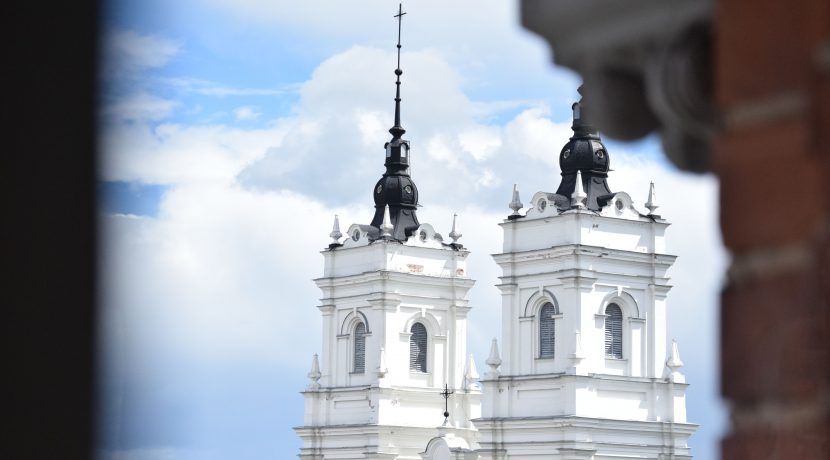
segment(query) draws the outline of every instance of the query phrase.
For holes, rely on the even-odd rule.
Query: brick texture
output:
[[[757,460],[780,459],[805,460],[825,460],[830,458],[830,452],[828,444],[828,427],[824,425],[811,430],[789,430],[785,428],[781,430],[769,430],[753,433],[747,433],[733,436],[724,441],[722,448],[723,459],[748,459]]]
[[[732,277],[722,293],[721,330],[721,389],[731,408],[733,427],[722,443],[723,459],[830,459],[830,301],[830,124],[830,1],[824,0],[773,1],[718,0],[715,14],[714,77],[717,104],[725,125],[714,146],[714,168],[721,180],[721,226],[725,243],[733,256]]]
[[[775,275],[765,279],[728,287],[722,292],[722,394],[735,403],[753,403],[762,401],[801,400],[818,397],[827,386],[827,376],[814,371],[828,362],[826,319],[827,310],[820,300],[821,291],[817,283],[819,275],[815,270],[808,269],[802,272]]]
[[[830,15],[830,3],[826,0],[800,0],[792,1],[770,0],[721,0],[717,2],[715,21],[717,42],[715,50],[716,76],[715,89],[720,107],[729,107],[741,102],[778,93],[783,90],[803,88],[811,78],[811,69],[805,63],[812,61],[814,45],[825,36]]]

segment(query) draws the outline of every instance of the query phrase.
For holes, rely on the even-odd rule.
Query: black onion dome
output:
[[[387,203],[390,207],[395,206],[401,206],[415,208],[418,203],[418,191],[416,186],[411,177],[402,175],[390,175],[382,177],[377,183],[374,192],[374,201],[377,208],[384,208]]]
[[[386,144],[386,171],[376,184],[373,193],[376,210],[371,226],[379,229],[383,221],[385,206],[389,206],[391,223],[393,227],[392,238],[401,241],[406,240],[415,230],[420,225],[417,218],[416,212],[418,204],[418,189],[409,174],[409,142],[398,137]]]
[[[596,129],[592,124],[583,104],[584,97],[581,86],[578,91],[583,97],[580,101],[572,105],[573,113],[573,122],[572,127],[574,134],[561,150],[559,158],[562,180],[556,193],[569,199],[574,191],[577,171],[581,171],[583,183],[583,189],[587,196],[586,207],[593,210],[599,210],[605,202],[602,198],[612,193],[607,184],[607,178],[610,167],[610,160],[607,150],[602,142]]]
[[[595,138],[585,137],[575,137],[570,139],[561,150],[559,160],[560,168],[563,173],[576,173],[577,170],[594,172],[598,174],[607,174],[610,166],[609,158],[605,147],[597,135]]]

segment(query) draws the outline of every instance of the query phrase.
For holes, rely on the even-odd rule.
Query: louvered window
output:
[[[623,350],[622,317],[622,313],[620,307],[615,304],[609,304],[605,311],[606,316],[605,323],[605,348],[606,356],[621,359],[623,356],[622,348]]]
[[[365,373],[365,340],[366,329],[365,324],[361,322],[354,328],[354,373]]]
[[[540,349],[539,358],[553,358],[555,353],[555,320],[554,316],[557,312],[555,306],[551,303],[546,303],[541,309],[539,315],[539,337]]]
[[[410,348],[410,370],[420,372],[427,372],[427,331],[424,325],[420,323],[416,323],[411,327]]]

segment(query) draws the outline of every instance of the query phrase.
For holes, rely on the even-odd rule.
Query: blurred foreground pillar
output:
[[[830,315],[828,311],[830,295],[830,5],[827,0],[761,0],[750,2],[736,0],[618,1],[610,0],[521,0],[523,26],[547,39],[553,49],[555,62],[581,73],[587,93],[599,94],[592,112],[605,115],[596,121],[602,131],[618,139],[634,139],[657,131],[669,159],[683,170],[717,173],[721,182],[720,209],[723,240],[733,257],[722,299],[721,350],[721,389],[731,411],[732,428],[721,444],[724,459],[830,459]]]

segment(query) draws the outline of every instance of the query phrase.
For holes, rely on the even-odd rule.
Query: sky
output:
[[[99,460],[288,459],[298,454],[299,442],[291,427],[303,424],[303,396],[312,355],[320,349],[319,292],[311,280],[322,275],[321,250],[327,246],[334,213],[344,226],[369,222],[373,214],[372,187],[383,172],[383,144],[390,138],[393,110],[397,3],[384,0],[335,1],[231,0],[110,0],[105,7],[100,52],[99,144],[100,250],[100,412],[97,446]],[[453,213],[458,213],[471,276],[478,281],[470,294],[469,346],[483,369],[491,339],[499,334],[501,296],[495,286],[499,271],[489,254],[500,252],[501,222],[507,215],[513,184],[517,184],[525,203],[537,191],[555,191],[559,181],[558,153],[570,134],[570,104],[578,99],[579,76],[552,64],[548,45],[519,26],[517,2],[499,0],[421,1],[404,4],[402,68],[402,122],[412,146],[412,173],[422,199],[419,219],[448,234]],[[643,211],[650,180],[655,182],[660,214],[673,223],[667,233],[669,253],[680,256],[670,272],[668,336],[677,338],[690,387],[687,393],[689,420],[702,426],[690,441],[696,459],[717,459],[717,442],[727,423],[718,394],[718,297],[727,258],[718,233],[717,182],[713,176],[682,173],[666,162],[656,136],[627,144],[605,139],[611,160],[610,188],[629,193]]]

